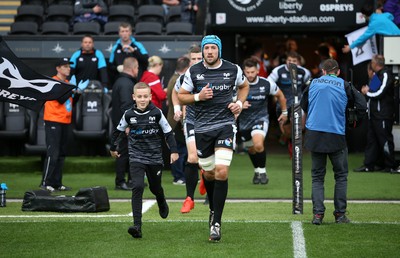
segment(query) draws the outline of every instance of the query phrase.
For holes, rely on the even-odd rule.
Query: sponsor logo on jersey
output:
[[[133,129],[129,132],[131,132],[131,134],[140,135],[151,135],[158,134],[159,130],[159,129],[152,128],[150,129],[145,129],[139,128],[137,129]]]
[[[133,124],[137,123],[137,118],[135,117],[131,117],[130,119],[130,123]]]
[[[197,74],[196,77],[197,80],[204,80],[205,79],[203,74]]]
[[[229,147],[230,146],[232,146],[232,142],[233,142],[231,138],[228,138],[224,140],[224,144]]]

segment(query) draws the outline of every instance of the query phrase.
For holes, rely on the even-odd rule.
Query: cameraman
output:
[[[347,205],[347,199],[348,153],[345,135],[346,119],[346,108],[348,100],[345,89],[346,82],[338,76],[340,72],[338,63],[333,59],[327,59],[321,65],[323,76],[313,80],[303,93],[301,101],[301,107],[307,115],[306,123],[305,148],[311,151],[312,167],[311,171],[312,181],[313,224],[318,225],[322,224],[325,212],[324,199],[324,180],[326,172],[327,155],[332,163],[335,180],[334,205],[335,209],[333,213],[336,223],[348,223],[351,221],[345,216]]]

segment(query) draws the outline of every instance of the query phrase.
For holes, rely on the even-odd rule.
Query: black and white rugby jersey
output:
[[[262,122],[269,123],[268,104],[268,95],[276,95],[279,89],[275,83],[264,78],[258,76],[254,82],[249,84],[250,86],[249,93],[246,100],[248,101],[251,106],[247,109],[243,109],[238,118],[240,130],[248,130],[252,128],[256,123]]]
[[[172,129],[167,120],[160,109],[159,109],[152,103],[150,103],[146,110],[142,111],[134,107],[126,111],[120,121],[112,136],[111,145],[112,143],[111,150],[116,150],[117,139],[120,133],[125,133],[125,130],[128,126],[130,130],[128,135],[129,147],[129,158],[130,162],[137,162],[150,165],[163,165],[162,146],[162,142],[165,138],[172,153],[177,153],[177,148]]]
[[[294,97],[291,84],[290,73],[288,69],[286,64],[283,64],[273,69],[273,70],[267,79],[274,81],[282,91],[286,99],[287,108],[291,107],[294,102]],[[297,71],[298,89],[297,87],[298,92],[299,100],[301,99],[302,91],[306,83],[310,78],[311,74],[309,70],[301,66],[296,66],[298,67]],[[277,103],[278,108],[280,103]]]
[[[186,71],[182,88],[194,94],[199,93],[208,83],[213,92],[213,98],[208,100],[195,102],[193,106],[195,118],[195,131],[201,133],[212,131],[221,127],[235,123],[234,114],[228,109],[228,105],[233,101],[234,91],[237,85],[242,85],[246,80],[242,70],[239,66],[228,61],[221,59],[221,65],[215,68],[208,68],[204,66],[203,62],[196,63]]]

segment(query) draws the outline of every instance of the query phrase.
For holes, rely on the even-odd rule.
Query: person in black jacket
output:
[[[113,86],[112,97],[112,112],[111,116],[113,125],[113,128],[117,126],[124,112],[132,107],[134,103],[132,99],[133,87],[137,81],[138,67],[138,63],[136,59],[132,57],[124,59],[123,70],[118,78],[115,82]],[[125,173],[129,173],[128,141],[127,137],[125,135],[121,135],[120,140],[118,145],[118,149],[120,156],[116,160],[116,164],[115,169],[116,173],[115,184],[115,190],[131,190],[131,186],[128,186],[125,177]],[[128,183],[130,177],[128,174]]]
[[[169,213],[169,208],[165,198],[164,192],[161,184],[163,163],[162,146],[162,140],[165,139],[170,149],[171,153],[170,157],[171,163],[175,162],[179,157],[175,140],[172,129],[161,110],[151,103],[151,89],[146,83],[140,82],[135,84],[132,97],[136,104],[130,109],[125,112],[112,136],[110,152],[111,156],[115,158],[119,157],[119,153],[116,150],[116,144],[118,136],[125,135],[126,128],[129,128],[129,151],[130,173],[133,180],[132,198],[133,226],[129,227],[128,232],[133,238],[142,238],[142,233],[141,229],[142,223],[142,200],[144,188],[144,175],[146,174],[148,179],[150,191],[155,195],[158,204],[160,216],[165,219]]]
[[[105,58],[103,54],[100,50],[94,48],[94,38],[90,35],[83,35],[81,42],[81,48],[72,54],[70,61],[72,62],[71,67],[71,75],[75,75],[77,86],[81,81],[83,82],[87,80],[96,80],[101,82],[104,87],[109,87],[109,80],[107,70],[107,64]]]
[[[119,27],[119,39],[115,43],[112,48],[109,59],[110,80],[114,81],[118,74],[122,69],[122,65],[125,58],[129,57],[133,57],[138,60],[139,66],[138,79],[140,79],[143,73],[148,67],[148,60],[149,56],[147,51],[143,44],[135,39],[132,35],[132,25],[126,22],[122,22]]]
[[[385,172],[400,173],[400,169],[396,164],[394,148],[394,143],[392,131],[394,119],[394,111],[395,107],[394,102],[394,81],[392,75],[385,65],[385,58],[381,55],[374,55],[371,61],[371,67],[374,73],[370,82],[369,86],[366,85],[362,87],[361,92],[367,96],[369,109],[368,120],[367,143],[365,152],[364,163],[361,167],[354,169],[355,172],[373,172],[377,161],[382,153],[384,160]]]

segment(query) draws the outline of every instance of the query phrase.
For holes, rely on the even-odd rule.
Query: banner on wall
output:
[[[305,27],[319,27],[340,30],[366,22],[360,12],[363,1],[344,0],[246,0],[228,0],[226,1],[210,1],[211,21],[212,25],[218,27],[242,27],[246,28],[253,27]]]

